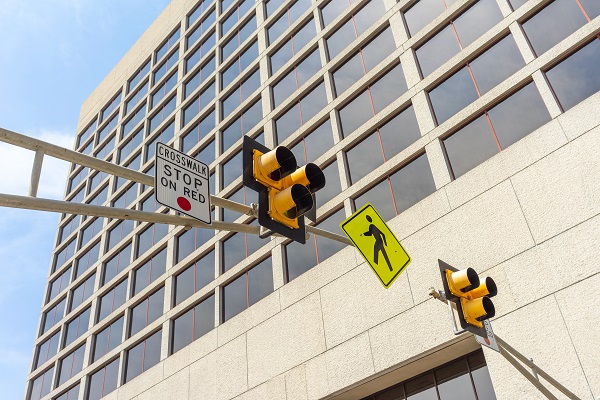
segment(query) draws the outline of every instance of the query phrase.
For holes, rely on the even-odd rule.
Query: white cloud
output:
[[[0,193],[23,195],[27,195],[29,187],[32,167],[35,152],[5,143],[0,143],[0,170],[5,172],[0,175]],[[38,193],[38,197],[43,198],[62,199],[70,163],[46,155],[44,159]],[[31,135],[41,140],[63,147],[72,148],[73,142],[73,134],[67,132],[40,130],[37,134]]]

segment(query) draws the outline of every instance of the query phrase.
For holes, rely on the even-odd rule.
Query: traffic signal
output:
[[[325,186],[325,177],[322,171],[317,165],[310,163],[300,168],[291,150],[281,145],[272,150],[267,148],[248,136],[244,136],[243,149],[243,181],[245,185],[259,193],[259,224],[264,227],[303,244],[306,240],[305,226],[303,216],[314,207],[314,193]]]
[[[459,270],[438,259],[446,299],[455,303],[458,313],[460,323],[462,328],[482,337],[488,337],[482,321],[494,317],[495,313],[495,308],[490,297],[497,295],[497,288],[495,283],[492,278],[488,277],[481,282],[479,277],[475,270],[471,268]]]

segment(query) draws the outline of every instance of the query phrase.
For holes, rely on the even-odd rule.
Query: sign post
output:
[[[209,169],[207,165],[187,155],[161,143],[157,143],[156,148],[155,197],[157,202],[170,208],[197,219],[207,224],[211,224],[209,177]]]
[[[369,202],[351,216],[340,224],[341,229],[342,229],[370,266],[379,279],[383,286],[387,289],[407,267],[411,263],[411,258],[382,218],[371,204]]]

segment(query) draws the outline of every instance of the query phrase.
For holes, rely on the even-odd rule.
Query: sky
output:
[[[73,146],[81,104],[168,4],[170,0],[0,0],[0,127],[69,148]],[[32,353],[59,214],[44,212],[0,208],[0,385],[3,399],[23,399]],[[0,193],[27,195],[34,153],[0,142]],[[68,166],[65,162],[45,156],[38,197],[57,199],[63,198]]]

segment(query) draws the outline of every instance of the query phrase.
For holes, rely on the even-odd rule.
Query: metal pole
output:
[[[259,234],[259,227],[251,225],[215,221],[210,225],[189,217],[151,212],[75,203],[64,201],[34,198],[30,197],[4,194],[0,194],[0,206],[6,207],[65,213],[71,214],[86,215],[118,219],[123,220],[132,220],[146,222],[168,224],[189,227],[195,227],[209,229],[222,230],[255,234]]]
[[[36,197],[39,185],[40,178],[44,155],[44,151],[39,147],[35,152],[34,162],[33,163],[30,184],[29,191],[28,195],[32,197]]]

